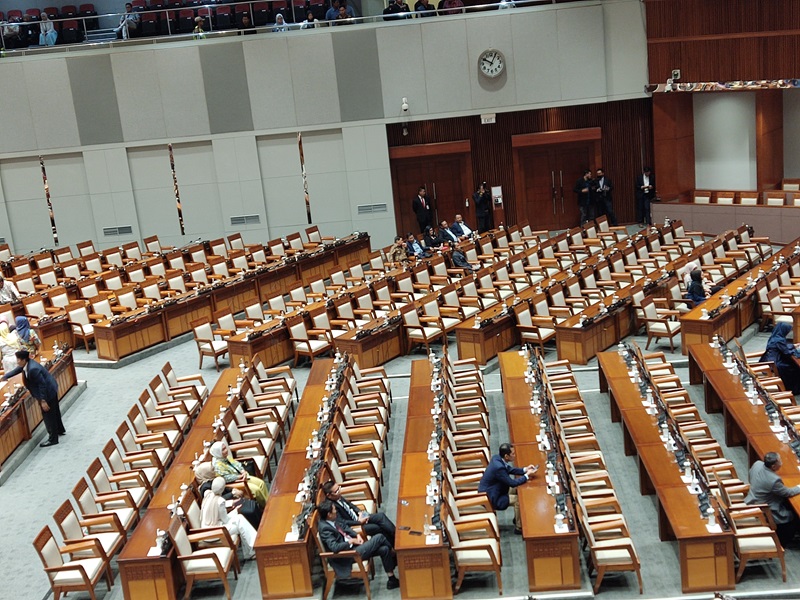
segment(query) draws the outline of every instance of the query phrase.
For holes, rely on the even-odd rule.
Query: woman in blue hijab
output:
[[[19,339],[22,349],[26,349],[30,353],[31,357],[37,356],[41,342],[35,331],[31,329],[27,318],[23,316],[19,316],[15,318],[15,330]]]
[[[787,339],[792,333],[792,328],[790,324],[785,322],[779,322],[775,326],[769,339],[764,353],[758,361],[763,362],[772,361],[776,366],[786,389],[796,395],[800,393],[800,368],[794,357],[800,357],[800,350]]]

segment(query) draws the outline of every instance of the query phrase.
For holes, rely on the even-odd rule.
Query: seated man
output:
[[[401,236],[396,236],[392,246],[386,257],[389,263],[399,263],[407,260],[407,248]]]
[[[316,507],[319,514],[318,532],[323,546],[330,552],[336,553],[349,550],[354,550],[364,559],[368,559],[376,555],[380,557],[385,571],[388,577],[387,589],[392,590],[398,588],[400,584],[394,573],[396,565],[396,557],[393,549],[384,535],[379,533],[365,542],[362,536],[351,529],[338,518],[336,508],[330,500],[325,500]],[[339,579],[351,578],[353,558],[346,557],[338,559],[334,558],[329,560]]]
[[[438,238],[442,243],[446,243],[452,246],[459,242],[459,235],[451,228],[446,220],[442,220],[439,225],[439,229]]]
[[[322,487],[327,499],[332,502],[336,509],[339,520],[349,527],[360,525],[362,530],[371,537],[382,533],[393,548],[394,547],[395,535],[395,524],[382,512],[370,514],[360,509],[341,495],[341,486],[333,480],[328,480]]]
[[[450,227],[451,231],[461,238],[470,236],[474,231],[464,222],[461,214],[456,214],[453,222]]]
[[[515,534],[522,534],[518,496],[515,488],[533,478],[539,466],[529,465],[523,468],[514,467],[512,463],[515,457],[515,451],[513,445],[509,443],[503,443],[499,448],[499,453],[493,456],[483,475],[479,484],[478,491],[487,494],[491,504],[495,510],[506,510],[510,504],[514,507],[514,516]],[[517,477],[512,479],[511,474]]]
[[[406,245],[407,249],[407,254],[423,258],[431,256],[431,252],[418,241],[414,234],[409,232],[407,235]]]
[[[770,508],[776,527],[776,532],[781,543],[785,547],[793,539],[798,527],[798,519],[786,500],[800,493],[800,486],[787,488],[777,472],[783,465],[780,456],[773,452],[767,452],[763,461],[756,461],[751,468],[749,474],[750,490],[745,499],[745,504],[766,504]]]

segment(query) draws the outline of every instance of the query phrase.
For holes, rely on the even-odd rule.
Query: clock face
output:
[[[490,49],[485,51],[480,55],[478,63],[479,69],[481,73],[488,77],[495,78],[503,73],[505,66],[505,57],[499,50]]]

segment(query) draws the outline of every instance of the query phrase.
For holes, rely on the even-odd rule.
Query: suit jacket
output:
[[[764,465],[763,461],[756,461],[749,471],[750,490],[745,499],[746,504],[762,503],[768,505],[771,510],[774,521],[778,524],[788,523],[794,519],[794,512],[785,500],[800,493],[800,487],[787,488],[779,475]]]
[[[56,380],[44,367],[34,360],[29,359],[28,364],[28,371],[26,376],[24,376],[24,385],[35,399],[46,401],[50,405],[58,404],[58,385]],[[20,373],[23,373],[23,367],[17,367],[4,375],[3,379],[6,380]]]
[[[640,200],[646,197],[651,199],[655,197],[656,183],[655,175],[651,172],[649,176],[649,182],[651,189],[646,196],[642,188],[644,184],[644,175],[642,174],[637,175],[636,180],[635,189],[636,199]]]
[[[323,547],[327,550],[334,553],[351,550],[350,544],[346,542],[344,536],[337,530],[335,526],[325,520],[320,519],[318,523],[318,531]],[[337,578],[347,578],[351,577],[353,558],[347,557],[343,558],[329,558],[328,561],[336,574]],[[338,518],[336,524],[349,536],[354,538],[358,535]]]
[[[422,202],[419,196],[415,196],[412,202],[412,209],[416,217],[418,222],[430,222],[431,216],[431,203],[429,198],[425,197],[425,202],[426,206],[423,206]]]
[[[480,481],[478,491],[486,493],[493,507],[498,510],[505,510],[509,505],[509,489],[524,484],[527,480],[524,469],[512,466],[505,462],[499,454],[493,456],[485,472]],[[512,479],[511,475],[518,476]]]
[[[343,523],[349,527],[360,524],[357,519],[353,520],[346,508],[348,508],[358,515],[363,511],[357,506],[343,497],[338,500],[333,502],[336,508],[338,522]]]
[[[438,237],[441,242],[450,244],[452,245],[458,242],[458,238],[460,234],[456,232],[452,226],[448,229],[439,229]]]
[[[453,222],[450,226],[450,230],[454,233],[459,237],[468,235],[467,231],[463,228],[461,223]],[[465,224],[471,233],[472,229],[470,228]]]
[[[604,192],[600,190],[601,179],[595,179],[597,187],[595,192],[597,199],[612,199],[612,193],[614,188],[613,183],[608,177],[603,177],[603,185],[609,189]]]
[[[476,216],[485,216],[489,215],[492,209],[492,200],[490,191],[486,191],[481,195],[477,190],[473,195],[473,200],[476,212]]]

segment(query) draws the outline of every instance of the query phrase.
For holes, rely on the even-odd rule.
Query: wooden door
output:
[[[565,229],[573,227],[580,223],[580,213],[574,188],[576,183],[583,175],[585,169],[590,168],[594,174],[594,166],[591,162],[593,151],[593,144],[580,143],[582,144],[566,144],[557,146],[554,151],[555,158],[554,171],[558,169],[560,180],[564,182],[560,187],[560,204],[557,208],[559,219],[558,229]]]
[[[454,148],[443,148],[441,143],[415,147],[390,148],[390,158],[396,223],[398,235],[404,235],[408,232],[419,233],[419,228],[411,206],[420,185],[424,185],[427,190],[427,196],[434,211],[433,220],[435,225],[442,220],[452,222],[455,214],[462,214],[468,225],[475,227],[474,207],[465,205],[465,198],[471,198],[472,177],[471,160],[468,143],[453,143]]]

